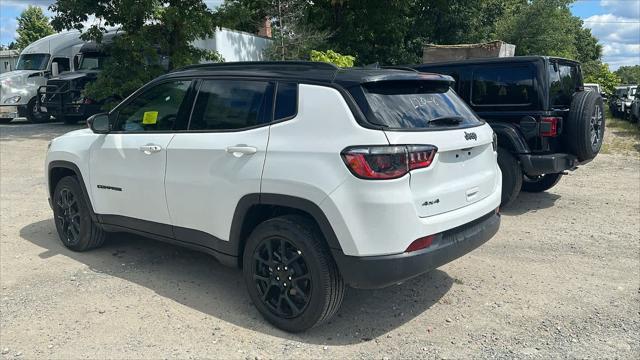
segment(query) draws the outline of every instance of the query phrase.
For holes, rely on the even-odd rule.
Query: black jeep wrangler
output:
[[[585,91],[579,62],[559,58],[538,56],[522,56],[520,57],[477,59],[425,64],[413,67],[420,71],[451,75],[456,81],[454,87],[457,93],[484,119],[491,125],[498,138],[498,160],[503,176],[502,205],[507,205],[516,198],[520,191],[542,192],[556,185],[565,171],[576,169],[578,165],[588,162],[596,156],[601,148],[605,129],[604,104],[600,95],[592,91]]]

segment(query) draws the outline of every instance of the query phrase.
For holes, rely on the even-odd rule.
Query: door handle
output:
[[[238,145],[234,146],[230,146],[226,148],[226,152],[232,154],[236,157],[240,157],[244,155],[251,155],[256,153],[257,152],[257,148],[251,146],[243,145]]]
[[[162,150],[162,148],[160,145],[154,144],[149,144],[141,146],[140,146],[139,150],[143,152],[148,155],[158,152]]]

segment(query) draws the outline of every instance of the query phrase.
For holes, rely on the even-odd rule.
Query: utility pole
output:
[[[280,38],[281,44],[281,60],[285,60],[285,59],[284,38],[283,33],[282,8],[281,10],[281,0],[278,0],[278,14],[280,31],[280,35],[281,39]]]

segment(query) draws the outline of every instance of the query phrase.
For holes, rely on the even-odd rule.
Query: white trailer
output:
[[[76,56],[84,43],[80,38],[81,33],[77,31],[67,31],[48,36],[34,42],[25,48],[21,53],[16,65],[16,70],[0,74],[0,122],[6,123],[17,117],[26,117],[29,121],[36,122],[48,120],[48,115],[42,114],[37,111],[37,103],[36,98],[37,90],[40,86],[45,85],[48,78],[62,72],[75,70],[78,64]]]

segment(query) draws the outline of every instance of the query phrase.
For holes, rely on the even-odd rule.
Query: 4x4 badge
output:
[[[475,132],[471,132],[469,133],[465,131],[464,133],[465,135],[465,139],[468,140],[476,140],[477,142],[477,134]]]

